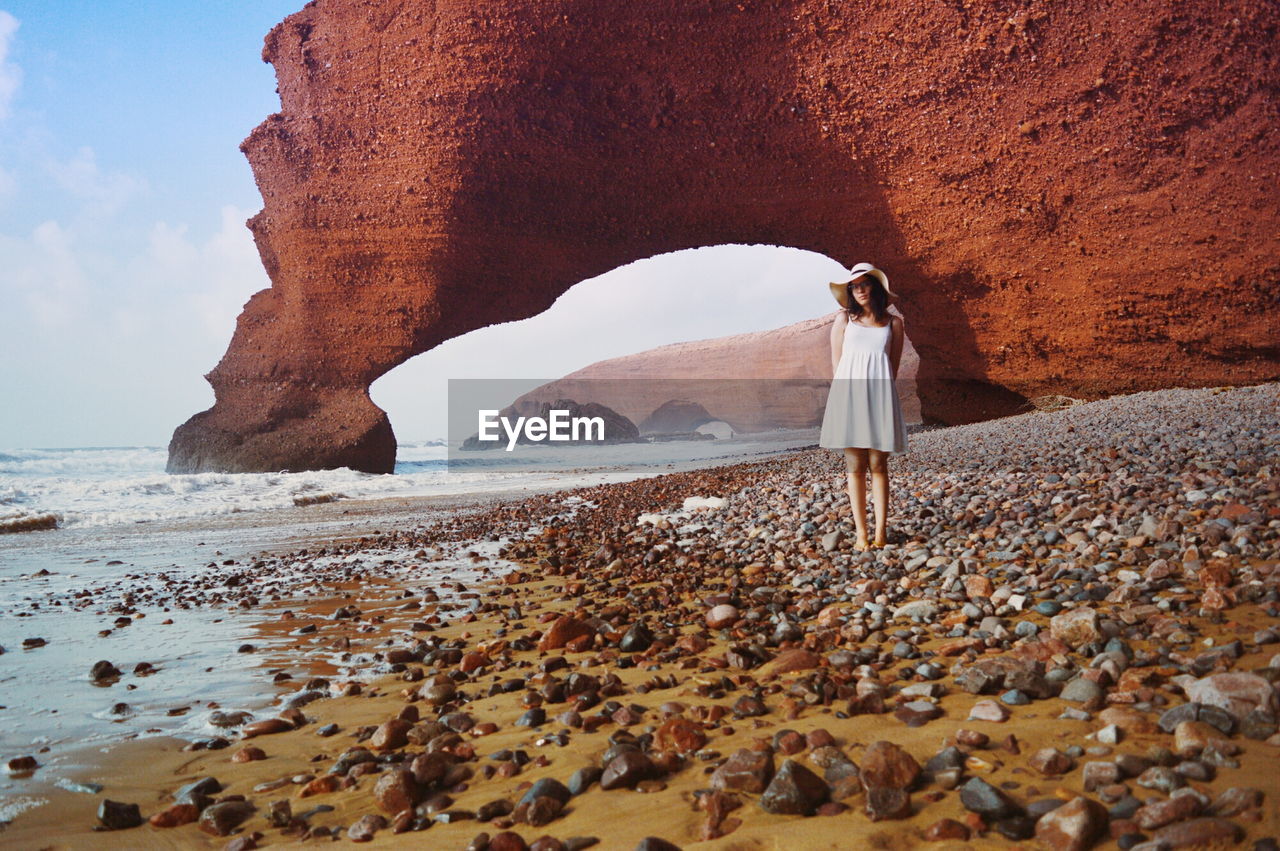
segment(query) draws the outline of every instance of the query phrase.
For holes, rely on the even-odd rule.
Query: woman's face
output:
[[[871,293],[873,285],[869,277],[870,276],[862,275],[850,282],[849,287],[850,293],[855,302],[862,307],[866,308],[871,306]]]

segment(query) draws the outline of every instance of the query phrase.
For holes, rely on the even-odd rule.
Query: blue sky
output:
[[[263,36],[276,22],[303,5],[303,0],[120,2],[0,0],[0,448],[166,444],[174,426],[214,401],[203,376],[223,354],[241,307],[252,293],[269,285],[243,221],[260,207],[260,198],[238,145],[256,124],[279,107],[273,70],[260,59]],[[541,317],[472,333],[420,356],[374,384],[373,399],[387,410],[402,441],[444,435],[444,390],[449,377],[555,377],[597,360],[672,342],[770,328],[826,313],[833,308],[824,283],[840,266],[828,258],[784,248],[724,246],[652,258],[576,286]],[[509,351],[521,351],[522,376],[512,376]],[[625,310],[626,328],[609,320]],[[635,305],[635,292],[649,293],[646,303]],[[673,299],[687,308],[673,319]]]

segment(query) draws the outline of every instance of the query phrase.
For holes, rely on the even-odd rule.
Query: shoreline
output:
[[[403,581],[387,583],[384,599],[359,599],[360,616],[337,621],[319,619],[343,602],[338,594],[325,597],[293,620],[310,619],[324,641],[346,640],[370,653],[405,651],[404,670],[360,687],[360,693],[317,700],[302,707],[311,720],[299,729],[260,737],[216,751],[181,752],[171,743],[155,740],[114,746],[108,766],[98,770],[106,785],[102,796],[141,804],[144,817],[162,810],[179,781],[207,774],[218,777],[230,795],[248,795],[259,807],[244,828],[263,832],[262,845],[298,839],[269,826],[263,817],[271,800],[289,798],[294,814],[321,802],[335,809],[310,816],[307,828],[349,827],[365,816],[396,817],[370,794],[401,767],[403,755],[421,752],[427,741],[386,747],[376,774],[342,773],[335,782],[353,787],[351,791],[336,789],[300,799],[298,790],[313,782],[291,783],[271,792],[255,792],[253,788],[281,777],[313,773],[319,778],[342,751],[360,745],[361,727],[385,726],[402,713],[418,715],[409,730],[425,727],[435,715],[468,714],[478,724],[439,746],[459,778],[468,768],[474,775],[441,788],[439,780],[420,784],[408,793],[422,807],[433,795],[448,794],[457,800],[434,813],[410,814],[410,821],[430,824],[430,841],[463,848],[479,832],[499,835],[510,815],[480,822],[460,817],[496,800],[519,801],[524,781],[548,777],[567,784],[573,771],[599,761],[599,755],[624,728],[640,738],[640,751],[650,765],[638,791],[593,787],[570,799],[564,812],[535,828],[527,823],[508,825],[529,841],[546,832],[563,840],[574,835],[600,835],[603,847],[631,847],[650,832],[682,846],[706,837],[710,847],[781,847],[778,830],[804,830],[816,847],[832,847],[854,835],[884,847],[915,847],[946,817],[970,832],[969,842],[1005,844],[1018,824],[1002,824],[1014,817],[976,819],[935,767],[926,781],[915,780],[898,788],[865,781],[878,770],[867,746],[880,739],[892,741],[922,766],[947,742],[960,743],[964,780],[989,778],[1022,809],[1062,791],[1060,797],[1100,799],[1099,788],[1084,789],[1085,762],[1109,763],[1121,752],[1138,757],[1156,746],[1172,749],[1173,737],[1151,729],[1157,720],[1187,697],[1174,678],[1194,670],[1207,676],[1218,667],[1233,671],[1270,671],[1278,647],[1271,645],[1276,616],[1277,563],[1273,519],[1266,516],[1280,471],[1269,467],[1276,457],[1274,429],[1257,437],[1266,453],[1255,463],[1253,485],[1242,471],[1238,477],[1249,494],[1242,503],[1233,491],[1220,499],[1208,492],[1178,511],[1202,511],[1194,506],[1207,504],[1216,511],[1232,504],[1237,519],[1261,510],[1264,515],[1250,526],[1260,550],[1252,554],[1213,549],[1236,537],[1186,546],[1185,533],[1134,543],[1138,536],[1111,535],[1108,526],[1088,526],[1091,515],[1063,521],[1086,506],[1103,508],[1135,499],[1122,477],[1117,492],[1106,476],[1063,476],[1047,483],[1041,475],[1030,494],[1015,474],[981,466],[958,473],[942,463],[948,452],[977,441],[1018,440],[1018,427],[1007,419],[936,431],[937,436],[918,443],[897,486],[914,491],[894,504],[917,515],[899,526],[918,533],[874,554],[855,555],[839,540],[828,550],[825,539],[849,525],[838,493],[840,468],[834,455],[817,450],[749,462],[509,500],[500,500],[448,520],[436,540],[452,536],[465,551],[467,539],[499,536],[501,529],[538,524],[537,508],[554,508],[554,497],[579,496],[589,504],[529,541],[512,540],[505,555],[521,564],[512,577],[467,586],[474,614],[443,610],[440,625],[418,622],[431,630],[409,629],[434,603],[420,600]],[[758,793],[731,786],[721,791],[741,805],[731,813],[719,812],[731,802],[723,797],[708,805],[712,813],[694,810],[694,792],[707,787],[712,770],[740,748],[770,751],[779,771],[791,754],[799,765],[819,774],[831,816],[806,817],[765,812]],[[211,837],[191,826],[167,829],[146,826],[113,833],[91,833],[93,797],[60,790],[47,806],[20,814],[1,836],[21,847],[126,847],[143,840],[158,847],[220,846],[228,840]],[[1264,793],[1264,803],[1240,810],[1258,815],[1257,821],[1236,817],[1233,822],[1250,840],[1275,835],[1279,828],[1267,762],[1276,757],[1280,743],[1248,740],[1237,729],[1227,741],[1242,752],[1219,757],[1240,763],[1236,768],[1220,762],[1208,781],[1184,776],[1181,786],[1216,795],[1228,788],[1257,788]],[[1038,414],[1037,430],[1046,448],[1057,431],[1067,426],[1096,429],[1090,417],[1151,404],[1133,423],[1157,422],[1161,399],[1171,399],[1163,428],[1172,429],[1189,393],[1201,394],[1195,404],[1209,405],[1217,395],[1246,393],[1249,401],[1263,404],[1262,422],[1275,424],[1276,385],[1187,392],[1136,400],[1117,396],[1102,408]],[[543,692],[576,670],[601,680],[601,704],[583,708],[576,720],[546,721],[537,732],[514,723],[531,705],[545,702],[548,719],[568,708]],[[1030,506],[1035,517],[1050,505],[1038,506],[1036,493],[1057,484],[1045,493],[1072,491],[1082,496],[1051,520],[1063,533],[1050,544],[1029,540],[1008,549],[1007,530],[994,521],[1005,515],[1011,523]],[[951,665],[969,669],[985,659],[1022,659],[1021,685],[1027,702],[1004,702],[1000,694],[969,694]],[[1093,665],[1085,650],[1092,642],[1070,643],[1053,619],[1076,610],[1094,612],[1095,641],[1121,639],[1130,649],[1125,661]],[[939,473],[961,491],[967,478],[986,479],[952,525],[969,530],[962,535],[946,532],[945,554],[925,531],[929,518],[941,518],[946,488],[928,488]],[[323,550],[363,552],[380,547],[427,545],[424,530],[398,530],[326,540]],[[659,520],[657,526],[636,525],[636,516],[652,510],[670,514],[687,495],[729,497],[730,505],[723,511]],[[1177,454],[1177,431],[1169,431],[1167,463],[1180,459],[1152,481],[1177,481],[1208,475],[1194,457]],[[582,652],[536,648],[558,621],[593,635]],[[1056,615],[1032,613],[1032,601],[1055,602],[1043,593],[1080,582],[1070,571],[1084,571],[1093,578],[1080,585],[1085,598],[1063,600]],[[1064,752],[1071,744],[1084,749],[1065,771],[1044,773],[1028,761],[1048,746]],[[1094,684],[1100,694],[1097,707],[1066,700],[1055,690],[1080,679]],[[1177,620],[1180,629],[1146,641],[1135,632],[1160,618]],[[862,785],[831,780],[832,767],[851,761],[861,767]],[[984,700],[1000,704],[989,714],[1011,713],[1009,720],[967,720],[972,708]],[[1109,784],[1125,786],[1124,796],[1165,800],[1163,795],[1135,782],[1130,780]],[[898,802],[897,811],[872,821],[863,811],[870,800]],[[705,619],[717,606],[733,605],[737,616],[726,626],[711,626]],[[1113,709],[1115,745],[1085,737],[1109,726],[1098,721]],[[419,839],[412,832],[398,837],[388,827],[375,831],[378,843],[407,844]],[[1108,446],[1085,443],[1092,469],[1104,470]],[[250,745],[262,748],[269,758],[234,764],[230,757]],[[1108,531],[1100,547],[1088,534],[1067,548],[1072,527]],[[454,690],[436,709],[424,693],[423,683]],[[1240,397],[1218,413],[1235,421],[1248,415]],[[629,650],[622,646],[641,621],[650,640],[642,650],[634,639]],[[520,760],[491,760],[492,754],[524,750],[531,761],[508,770]],[[1087,597],[1091,581],[1094,586],[1115,585],[1103,600]],[[482,693],[514,678],[522,684],[511,692]],[[1061,712],[1073,709],[1088,713],[1089,720],[1058,720]],[[958,737],[962,728],[983,732],[991,741],[975,746],[978,737]],[[343,728],[331,738],[314,736],[328,722]],[[819,728],[829,732],[840,755],[826,751]],[[547,658],[566,658],[568,668],[545,670]],[[1197,611],[1216,592],[1227,605]],[[567,730],[568,744],[536,744]],[[398,677],[415,668],[423,676],[407,686]],[[1035,624],[1037,635],[1013,631],[1014,624]],[[1140,451],[1124,462],[1136,469],[1144,469]],[[1214,655],[1215,648],[1230,648],[1238,639],[1240,653]],[[1071,673],[1071,679],[1051,680],[1047,675],[1056,669]],[[641,731],[657,727],[657,742],[645,742]],[[1195,427],[1210,430],[1228,425],[1207,419]],[[419,609],[399,610],[396,600],[418,602]],[[619,708],[603,714],[598,707],[618,698]],[[916,605],[916,615],[903,615],[902,607],[924,602],[934,607]],[[1189,816],[1145,832],[1191,823]],[[1146,507],[1154,510],[1162,501],[1154,489]],[[392,513],[407,519],[414,509],[401,505]],[[434,820],[443,811],[460,816],[445,823]],[[992,502],[990,521],[975,510]],[[1185,810],[1209,813],[1211,801]],[[1100,558],[1113,547],[1122,555],[1115,560]],[[939,676],[917,670],[927,663],[938,669]],[[1249,450],[1236,445],[1234,452],[1248,462]],[[1144,595],[1167,604],[1164,608],[1143,602]],[[800,733],[801,744],[785,736],[786,729]],[[1135,580],[1113,578],[1125,571],[1139,575]],[[975,606],[981,611],[961,618],[966,606]],[[1014,596],[1026,597],[1019,608],[1010,608]],[[1185,493],[1202,492],[1206,487],[1183,487]],[[914,722],[941,709],[941,717]],[[999,743],[1012,732],[1017,744]],[[1144,613],[1130,624],[1125,613]],[[308,508],[340,509],[343,503]],[[1246,442],[1237,427],[1234,442]],[[319,752],[326,755],[319,763],[310,762]],[[1110,817],[1110,825],[1132,820]],[[1192,665],[1207,653],[1214,659]],[[723,840],[705,836],[724,831]],[[877,700],[887,712],[873,711]],[[353,600],[363,590],[352,586]]]
[[[288,473],[198,474],[166,474],[154,447],[143,464],[132,449],[13,450],[59,456],[7,470],[0,463],[0,489],[7,485],[10,497],[0,494],[0,560],[23,541],[76,536],[111,535],[133,528],[161,531],[249,526],[276,525],[276,517],[341,519],[369,503],[447,504],[487,498],[508,498],[563,489],[566,481],[594,484],[617,482],[674,470],[703,468],[765,457],[816,443],[817,429],[775,431],[636,453],[603,446],[537,450],[523,460],[503,458],[487,467],[444,457],[407,462],[398,473],[383,476],[344,469]],[[296,514],[299,508],[338,506],[334,511]],[[102,457],[80,459],[81,451]]]

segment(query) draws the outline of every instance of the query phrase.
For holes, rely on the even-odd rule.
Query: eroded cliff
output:
[[[225,357],[208,375],[217,403],[178,428],[170,445],[169,470],[267,470],[338,466],[390,471],[396,447],[388,419],[368,398],[369,383],[408,358],[469,330],[536,314],[575,283],[636,259],[690,247],[733,242],[787,245],[821,252],[846,263],[869,259],[888,270],[921,360],[919,392],[926,417],[958,422],[1010,412],[1031,395],[1059,393],[1080,397],[1162,386],[1251,382],[1280,378],[1280,349],[1272,323],[1280,266],[1277,20],[1274,3],[1255,0],[970,3],[687,0],[620,4],[557,0],[315,0],[271,31],[263,55],[276,69],[282,106],[243,143],[265,203],[250,224],[273,285],[247,303]]]
[[[667,345],[626,356],[599,361],[526,393],[516,402],[528,405],[564,397],[600,403],[642,424],[666,404],[681,401],[695,403],[714,419],[728,422],[737,433],[754,433],[780,428],[802,429],[820,426],[832,377],[829,337],[833,314],[770,330]],[[909,424],[922,422],[916,387],[920,360],[909,340],[905,341],[896,382],[905,421]]]

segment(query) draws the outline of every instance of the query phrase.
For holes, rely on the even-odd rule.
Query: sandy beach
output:
[[[337,525],[306,541],[278,541],[255,557],[209,567],[190,606],[243,606],[269,649],[254,658],[282,698],[195,740],[159,736],[84,751],[60,787],[41,780],[40,752],[2,755],[40,804],[9,813],[0,843],[9,848],[254,848],[333,838],[389,846],[456,848],[905,848],[922,847],[1177,848],[1212,842],[1274,847],[1280,824],[1275,773],[1280,636],[1280,384],[1151,392],[912,435],[909,454],[894,461],[890,545],[855,553],[841,460],[822,449],[566,492],[429,505],[414,500],[314,507]],[[683,510],[687,497],[720,497],[722,506]]]

